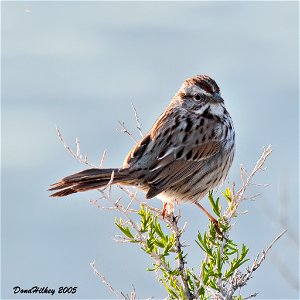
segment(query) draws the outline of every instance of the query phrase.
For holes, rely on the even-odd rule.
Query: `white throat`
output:
[[[223,104],[217,103],[211,103],[210,105],[209,103],[210,109],[210,113],[212,114],[220,117],[224,115],[224,109],[222,105]]]

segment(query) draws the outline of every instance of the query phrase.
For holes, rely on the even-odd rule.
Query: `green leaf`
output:
[[[211,190],[208,195],[208,200],[209,198],[210,203],[215,214],[220,218],[221,216],[221,206],[219,204],[219,198],[216,199],[216,201],[214,201],[213,196]]]
[[[212,256],[212,250],[213,249],[209,248],[208,243],[209,245],[207,235],[208,234],[204,233],[203,239],[200,232],[198,232],[198,241],[196,241],[196,242],[200,248],[210,256]]]
[[[165,281],[161,280],[161,281],[165,287],[170,296],[174,298],[172,299],[180,299],[176,293],[171,289]]]
[[[124,227],[121,223],[122,222],[121,218],[119,222],[116,218],[115,223],[115,225],[121,230],[124,235],[132,239],[134,239],[134,237],[130,230],[131,229],[127,226],[128,227]]]
[[[161,248],[165,248],[165,243],[163,241],[155,239],[154,244],[159,247]]]
[[[179,292],[180,296],[180,299],[184,299],[182,300],[186,299],[186,297],[183,290],[182,286],[180,286]]]
[[[128,242],[132,243],[142,243],[140,241],[133,239]]]
[[[215,281],[211,280],[209,283],[209,286],[216,290],[217,291],[219,291],[219,289]]]
[[[221,255],[220,248],[217,249],[216,262],[217,270],[219,274],[218,273],[218,277],[221,277],[222,275],[221,276],[222,272],[222,264]]]
[[[164,235],[160,225],[158,222],[155,227],[155,230],[158,235],[159,235],[162,240],[166,240],[166,236]]]
[[[157,271],[159,267],[159,265],[158,265],[154,263],[152,264],[153,266],[152,268],[148,268],[145,270],[150,271]]]
[[[203,286],[201,286],[201,288],[199,290],[199,295],[202,296],[204,297],[200,299],[207,299],[205,298],[204,298],[205,294],[205,290]]]
[[[138,212],[138,213],[141,217],[141,228],[140,230],[142,233],[147,232],[149,226],[151,221],[151,214],[148,209],[141,205],[141,209]]]
[[[228,188],[226,188],[225,192],[222,193],[225,198],[226,198],[229,203],[231,203],[232,199],[231,194],[231,190]]]

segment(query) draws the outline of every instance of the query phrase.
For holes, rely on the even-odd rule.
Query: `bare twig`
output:
[[[113,293],[120,299],[124,298],[124,297],[121,292],[120,292],[113,288],[113,287],[107,280],[97,269],[95,263],[95,261],[94,261],[90,263],[90,265],[92,268],[97,277],[109,288],[112,293]]]
[[[133,193],[125,186],[118,185],[119,189],[120,189],[127,194],[130,198],[131,199],[133,199],[138,202],[138,204],[143,206],[147,208],[153,212],[157,214],[158,218],[162,220],[166,220],[162,217],[161,210],[158,209],[151,206],[146,202],[142,201],[138,198],[137,197],[137,193]]]
[[[126,134],[127,134],[136,144],[137,140],[134,136],[126,127],[124,121],[120,121],[117,123],[119,123],[121,127],[119,130],[117,127],[117,131],[120,131]]]
[[[108,200],[113,204],[117,211],[121,213],[126,219],[126,221],[136,233],[135,239],[144,246],[147,246],[146,242],[146,238],[143,236],[138,227],[132,219],[129,214],[130,213],[132,212],[129,208],[131,204],[126,207],[123,206],[120,202],[121,197],[119,197],[116,201],[112,201],[110,197],[110,193],[106,194],[105,194],[103,190],[99,191],[102,192],[104,198]],[[170,272],[169,268],[162,259],[160,255],[152,251],[150,255],[158,265],[159,265],[165,270]],[[136,193],[132,193],[125,187],[119,187],[123,190],[130,196],[131,200],[136,200]],[[124,241],[124,239],[120,242],[126,242],[126,238]],[[113,174],[112,173],[112,178],[110,183],[111,183],[113,178]],[[94,205],[95,205],[95,202],[90,202]]]
[[[288,230],[285,230],[281,232],[270,244],[266,249],[262,251],[262,254],[260,258],[256,263],[256,265],[252,267],[253,271],[254,271],[259,267],[260,267],[261,264],[265,259],[268,252],[272,247],[276,241],[280,239],[287,231]]]
[[[175,238],[175,249],[174,249],[176,254],[178,266],[178,270],[179,270],[182,283],[184,287],[184,292],[188,300],[189,299],[193,299],[193,296],[190,291],[188,281],[188,276],[186,268],[185,269],[186,262],[184,259],[182,248],[182,245],[180,241],[180,238],[184,230],[180,230],[178,226],[179,216],[173,216],[173,214],[169,216],[168,215],[167,219],[171,229],[174,234]]]
[[[243,185],[237,193],[236,196],[237,200],[241,200],[242,199],[247,187],[250,183],[251,180],[256,173],[260,170],[265,170],[265,168],[263,168],[263,166],[267,158],[272,152],[271,145],[268,146],[268,147],[264,149],[262,154],[249,176],[246,178],[245,179],[245,174],[246,174],[244,169],[241,165],[241,176]]]
[[[249,176],[246,176],[247,172],[241,164],[241,168],[240,166],[241,174],[242,187],[236,192],[235,191],[235,185],[233,185],[232,192],[233,190],[231,202],[229,206],[226,210],[223,216],[229,220],[236,215],[237,210],[240,204],[243,200],[247,199],[248,198],[244,196],[246,190],[251,183],[251,181],[254,175],[259,171],[265,170],[265,168],[263,168],[265,162],[268,157],[272,152],[271,146],[269,145],[266,149],[265,147],[261,156],[257,162]],[[255,195],[254,198],[256,197]]]
[[[135,300],[136,298],[136,294],[134,286],[133,285],[133,289],[130,295],[130,300]]]
[[[109,181],[103,190],[107,189],[108,187],[108,198],[110,199],[111,190],[112,182],[113,184],[114,175],[114,171],[112,171],[110,180]]]
[[[68,146],[64,140],[62,135],[58,127],[56,127],[56,129],[59,139],[63,145],[66,150],[76,159],[80,162],[90,166],[91,167],[96,168],[96,166],[89,162],[88,159],[87,155],[86,155],[83,157],[80,153],[80,145],[79,140],[77,137],[75,141],[76,145],[76,153]]]
[[[247,269],[247,273],[236,272],[232,278],[231,283],[226,292],[226,299],[232,299],[233,296],[236,290],[246,285],[247,281],[252,277],[253,272],[257,270],[265,259],[268,252],[271,249],[275,242],[279,240],[286,232],[286,230],[285,230],[279,234],[268,246],[265,250],[262,251],[262,253],[257,255],[251,267]]]
[[[136,123],[136,127],[142,139],[144,137],[141,129],[141,123],[136,109],[134,105],[133,104],[132,102],[131,104],[134,111]]]
[[[106,157],[106,150],[104,150],[102,156],[100,160],[99,167],[100,168],[102,168],[104,161]]]
[[[255,294],[251,294],[251,295],[244,298],[243,299],[243,300],[255,298],[258,294],[259,293],[253,293]]]

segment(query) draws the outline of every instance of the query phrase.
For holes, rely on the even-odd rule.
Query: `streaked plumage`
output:
[[[219,88],[215,81],[209,77],[199,75],[185,80],[167,108],[154,124],[145,137],[134,146],[125,159],[122,167],[113,169],[88,169],[64,178],[59,182],[53,185],[50,190],[59,190],[50,196],[59,197],[78,192],[105,187],[111,178],[112,171],[114,172],[113,183],[129,185],[136,185],[146,192],[146,198],[151,198],[157,196],[165,203],[182,202],[195,202],[199,200],[210,190],[219,185],[225,178],[232,163],[235,144],[235,134],[231,118],[224,105],[224,101],[221,97]]]

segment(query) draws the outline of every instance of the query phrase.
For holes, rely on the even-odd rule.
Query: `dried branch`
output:
[[[134,136],[126,127],[124,121],[120,121],[117,123],[119,123],[121,127],[119,130],[117,127],[117,131],[122,131],[120,132],[127,134],[136,144],[137,140]]]
[[[275,243],[277,241],[286,233],[286,230],[285,230],[279,234],[267,247],[266,249],[262,251],[262,253],[257,255],[251,267],[247,269],[247,273],[236,272],[235,276],[232,277],[231,283],[229,287],[226,292],[226,299],[232,299],[233,296],[236,290],[241,288],[246,285],[247,281],[252,277],[253,272],[257,270],[261,265],[262,263],[266,258],[268,252],[272,247]]]
[[[106,157],[106,150],[104,150],[101,158],[100,161],[98,168],[102,168],[103,164],[104,164],[104,161]]]
[[[130,199],[134,199],[138,204],[143,206],[145,207],[156,214],[157,214],[157,216],[160,220],[164,221],[167,220],[163,218],[161,212],[161,210],[153,207],[148,204],[147,202],[143,201],[142,201],[138,198],[137,197],[137,193],[133,193],[127,188],[129,187],[118,185],[118,188],[124,192],[128,195]]]
[[[134,103],[131,103],[132,107],[133,108],[136,122],[136,127],[142,139],[144,137],[141,129],[141,125],[139,117],[136,109],[133,104]]]
[[[251,294],[250,296],[243,298],[243,300],[255,298],[258,294],[259,293],[253,293],[255,294]]]
[[[68,146],[64,140],[62,135],[58,127],[56,127],[56,129],[59,139],[63,145],[66,150],[76,159],[80,162],[85,164],[91,167],[96,168],[98,167],[94,165],[88,161],[88,156],[86,155],[82,156],[80,150],[80,145],[79,140],[77,137],[75,141],[76,145],[76,153]]]
[[[272,152],[271,145],[270,145],[266,148],[264,148],[263,152],[249,176],[245,179],[246,172],[242,165],[241,168],[241,177],[243,185],[242,186],[235,196],[237,201],[239,201],[244,198],[243,197],[244,193],[245,193],[246,189],[250,183],[251,180],[256,173],[261,170],[264,171],[265,169],[263,166],[267,158]]]
[[[181,280],[184,287],[184,292],[188,300],[189,299],[193,299],[193,296],[190,291],[188,281],[188,276],[187,271],[185,265],[186,265],[186,261],[185,261],[182,249],[182,245],[180,239],[180,238],[184,231],[183,229],[180,230],[178,226],[178,222],[180,218],[180,216],[174,216],[173,214],[169,216],[168,215],[167,219],[171,229],[174,234],[175,238],[175,245],[174,250],[176,254],[177,259],[178,269],[180,273]]]
[[[233,191],[230,204],[226,210],[224,214],[224,217],[229,220],[236,215],[238,207],[243,200],[247,199],[244,194],[245,194],[246,190],[250,184],[252,179],[257,172],[265,170],[263,167],[265,162],[268,157],[272,152],[271,146],[269,145],[266,149],[265,147],[261,156],[257,162],[249,176],[246,176],[247,173],[243,166],[241,165],[240,169],[242,185],[240,189],[235,193],[235,185],[233,185],[232,191]]]
[[[142,234],[139,228],[132,219],[129,214],[133,212],[135,212],[130,209],[130,205],[133,201],[131,200],[136,200],[136,194],[131,193],[128,189],[124,189],[124,190],[131,199],[130,204],[125,207],[120,203],[120,197],[115,201],[113,201],[110,197],[110,193],[106,194],[101,190],[103,197],[112,203],[116,210],[123,215],[126,219],[126,221],[136,233],[135,239],[144,246],[147,246],[147,240]],[[169,268],[157,253],[153,252],[151,252],[151,256],[157,264],[167,271],[171,270]],[[109,183],[108,186],[112,184],[113,177],[112,173],[112,178]],[[128,240],[124,238],[121,242],[128,242]],[[95,205],[95,202],[91,202],[91,203]],[[121,241],[119,239],[118,242],[120,242]]]
[[[262,251],[262,253],[261,257],[257,263],[255,268],[253,268],[253,271],[255,271],[261,264],[265,259],[268,252],[270,250],[277,240],[278,240],[288,231],[286,230],[285,230],[281,232],[270,244],[266,249]]]
[[[122,299],[124,298],[123,294],[115,289],[113,287],[107,280],[97,269],[95,263],[95,261],[94,261],[90,263],[90,265],[92,268],[97,277],[109,288],[112,293],[116,295],[117,298]]]

